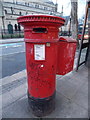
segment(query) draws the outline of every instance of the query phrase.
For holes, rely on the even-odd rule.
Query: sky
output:
[[[61,12],[62,8],[62,4],[63,6],[63,13],[64,11],[63,15],[67,16],[70,15],[71,7],[70,0],[57,0],[58,6],[58,12]],[[86,4],[86,0],[78,0],[78,18],[80,18],[84,15],[85,11]],[[56,0],[51,0],[55,3],[56,3]]]

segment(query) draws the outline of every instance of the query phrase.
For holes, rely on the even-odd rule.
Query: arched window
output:
[[[11,12],[13,15],[13,8],[11,6]]]
[[[36,3],[35,8],[39,8],[39,5],[37,4]]]
[[[11,12],[13,10],[12,6],[11,8]]]
[[[47,10],[47,7],[44,7],[44,10]]]
[[[27,5],[27,3],[25,2],[26,7]]]
[[[26,12],[26,16],[28,13],[29,12]]]
[[[17,27],[18,27],[16,23],[14,26],[15,27],[15,31],[17,31]]]
[[[20,13],[19,11],[19,15],[22,15],[21,11]]]
[[[5,10],[5,14],[7,14],[7,10]]]

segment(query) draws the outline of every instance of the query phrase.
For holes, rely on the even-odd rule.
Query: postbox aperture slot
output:
[[[47,29],[46,28],[42,28],[38,27],[40,28],[33,28],[33,32],[36,33],[47,33]]]

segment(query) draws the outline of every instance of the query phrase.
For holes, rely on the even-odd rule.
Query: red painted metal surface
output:
[[[28,89],[29,93],[32,97],[39,98],[45,98],[51,96],[55,93],[55,81],[56,75],[57,63],[56,65],[57,59],[57,43],[59,39],[58,33],[59,31],[59,27],[63,25],[64,25],[65,20],[62,18],[53,16],[43,15],[30,15],[28,16],[19,17],[18,19],[18,23],[20,23],[23,27],[24,25],[24,35],[26,47],[26,65],[27,69],[28,85]],[[37,54],[37,58],[39,57],[39,53],[36,53],[40,51],[35,51],[35,45],[40,45],[46,47],[41,50],[41,54],[45,54],[45,56],[44,55],[40,55],[45,57],[43,61],[41,58],[40,60],[35,59],[35,55]],[[37,49],[38,50],[38,48],[39,46],[37,46]],[[46,50],[43,50],[44,49]]]
[[[25,42],[54,42],[58,41],[58,36],[59,38],[58,34],[59,30],[58,28],[63,25],[64,25],[65,20],[62,18],[54,16],[42,15],[31,15],[27,16],[22,16],[17,19],[19,24],[20,22],[23,27],[24,25],[24,32]],[[35,28],[46,28],[46,31],[43,32],[35,31]]]
[[[58,57],[57,61],[58,59],[57,66],[57,74],[62,75],[64,75],[69,72],[73,70],[73,68],[75,53],[76,49],[77,41],[69,37],[60,37],[58,45]]]
[[[45,60],[33,60],[35,59],[34,56],[34,45],[37,45],[32,43],[27,44],[26,42],[26,64],[27,68],[28,84],[28,90],[31,96],[34,97],[39,98],[43,98],[51,96],[55,91],[55,85],[56,69],[57,53],[57,45],[56,43],[52,43],[51,42],[50,47],[46,46],[46,45],[44,42],[43,45],[45,45],[45,51],[46,53]],[[42,46],[42,43],[41,44]]]

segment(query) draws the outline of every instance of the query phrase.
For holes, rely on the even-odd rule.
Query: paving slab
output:
[[[2,85],[2,93],[6,93],[7,91],[11,91],[11,90],[16,88],[25,83],[26,83],[26,77],[22,77],[24,78],[16,79],[14,81],[12,80],[10,81],[6,84]]]
[[[61,94],[57,92],[56,99],[56,106],[55,111],[54,111],[49,115],[44,118],[87,118],[88,117],[88,113],[87,110],[84,109],[80,106],[75,103],[71,100],[67,99],[66,97]]]
[[[26,70],[24,70],[22,71],[17,73],[11,76],[17,79],[19,79],[23,77],[26,77]]]
[[[2,85],[4,85],[10,83],[11,83],[11,82],[16,80],[16,78],[12,76],[8,76],[6,77],[2,78],[4,79],[0,79],[1,82],[2,80]]]
[[[27,84],[22,84],[24,85],[20,85],[20,86],[16,88],[11,90],[9,93],[13,96],[14,100],[18,100],[18,99],[23,97],[23,96],[27,94]],[[18,93],[20,94],[17,94]]]
[[[29,109],[28,108],[28,102],[26,97],[22,97],[24,98],[20,99],[11,105],[5,108],[3,111],[2,117],[5,118],[32,118],[33,117]]]
[[[70,99],[74,96],[77,91],[79,87],[80,86],[78,86],[74,84],[73,85],[69,82],[63,81],[57,81],[57,91],[61,93],[69,99]]]
[[[84,94],[83,92],[79,91],[78,91],[76,95],[75,93],[75,95],[72,99],[72,101],[86,109],[88,112],[88,91]]]
[[[2,108],[3,108],[9,105],[13,102],[13,96],[8,92],[2,95]]]

